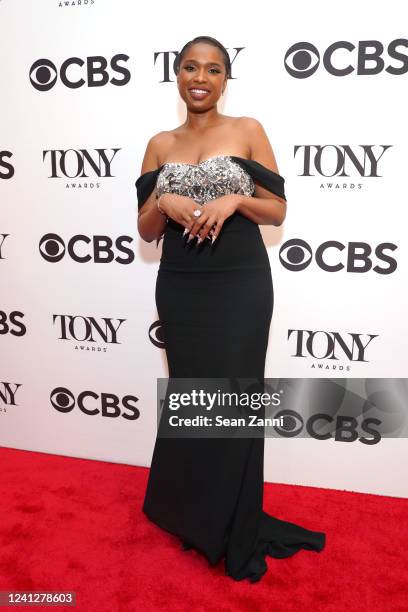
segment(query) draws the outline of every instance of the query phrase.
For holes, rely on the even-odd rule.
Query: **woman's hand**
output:
[[[240,201],[240,194],[228,194],[206,202],[200,209],[202,214],[195,218],[192,214],[192,219],[189,224],[185,226],[189,231],[191,237],[198,235],[198,243],[202,242],[210,234],[212,237],[212,243],[218,237],[226,219],[236,212],[238,206]],[[195,204],[194,209],[200,206]]]
[[[199,206],[190,197],[177,194],[165,192],[160,196],[160,208],[165,212],[167,216],[171,218],[176,222],[182,225],[186,228],[192,224],[192,220],[195,219],[193,212]]]

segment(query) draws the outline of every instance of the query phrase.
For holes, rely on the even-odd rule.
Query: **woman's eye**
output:
[[[194,69],[194,66],[190,65],[186,65],[185,68],[185,69],[189,71],[190,68]],[[219,70],[215,68],[211,68],[210,71],[215,71],[215,73],[220,73],[220,70]]]

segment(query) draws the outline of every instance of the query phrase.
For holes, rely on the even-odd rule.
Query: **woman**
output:
[[[281,225],[286,215],[284,180],[279,174],[273,151],[262,125],[256,119],[223,115],[217,111],[217,102],[224,93],[231,70],[228,52],[215,38],[200,36],[187,43],[176,58],[174,66],[179,92],[187,107],[186,121],[174,130],[158,133],[149,140],[136,186],[139,206],[138,231],[145,242],[164,239],[156,286],[156,303],[164,339],[170,378],[203,378],[240,377],[263,380],[269,330],[273,307],[273,290],[269,258],[258,226],[264,224]],[[264,438],[168,438],[157,435],[143,510],[153,522],[182,539],[184,549],[194,548],[204,554],[212,566],[225,556],[225,572],[237,581],[247,578],[252,582],[258,581],[267,570],[265,555],[286,558],[302,548],[319,551],[325,546],[325,533],[311,531],[268,515],[262,510]]]

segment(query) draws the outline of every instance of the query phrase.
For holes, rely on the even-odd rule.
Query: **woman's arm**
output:
[[[259,225],[273,225],[278,226],[282,224],[286,216],[286,201],[282,198],[274,194],[257,184],[255,184],[254,197],[241,195],[237,194],[237,200],[236,211],[246,216]],[[249,144],[250,142],[251,159],[256,161],[273,171],[279,174],[279,172],[273,150],[266,133],[262,125],[258,120],[248,117],[243,117],[244,124],[243,125]]]
[[[144,241],[151,242],[159,239],[164,232],[167,222],[167,217],[158,210],[156,199],[156,187],[138,212],[138,217],[137,226],[139,234]],[[158,155],[161,139],[161,132],[152,137],[148,143],[143,160],[140,175],[152,170],[156,170],[160,165]]]

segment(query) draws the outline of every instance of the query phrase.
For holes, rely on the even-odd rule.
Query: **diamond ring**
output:
[[[197,209],[193,211],[193,215],[197,217],[201,216],[202,212],[200,209]]]

